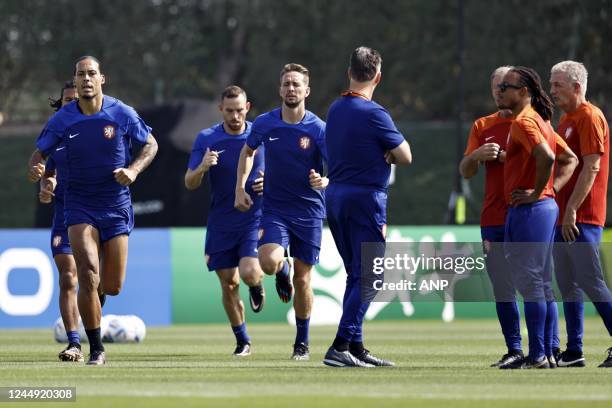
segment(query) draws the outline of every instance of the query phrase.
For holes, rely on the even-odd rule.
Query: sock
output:
[[[563,304],[566,323],[566,327],[568,340],[567,345],[567,350],[570,351],[580,353],[582,352],[583,326],[583,320],[584,306],[583,302],[565,302]]]
[[[359,342],[351,341],[349,344],[349,349],[350,353],[356,356],[362,354],[365,349],[364,348],[363,342]]]
[[[286,259],[283,261],[283,265],[280,271],[277,272],[277,278],[287,278],[289,275],[289,265],[287,260]]]
[[[80,337],[78,331],[66,331],[67,336],[69,344],[80,344]]]
[[[496,302],[496,310],[502,331],[509,353],[515,353],[522,351],[520,327],[520,316],[518,306],[516,302]]]
[[[530,302],[528,301],[524,302],[525,320],[527,325],[529,341],[529,356],[533,362],[545,356],[544,343],[544,334],[547,310],[546,301]]]
[[[341,352],[346,351],[348,351],[349,347],[349,341],[341,337],[337,336],[336,337],[332,345],[332,347],[336,350]]]
[[[101,339],[101,331],[99,327],[95,329],[86,330],[86,333],[89,341],[90,347],[90,353],[92,353],[96,351],[104,351],[104,348]]]
[[[600,315],[608,332],[611,337],[612,335],[612,302],[609,301],[605,302],[593,302],[593,304]]]
[[[305,343],[307,346],[309,342],[309,324],[310,318],[303,319],[296,317],[296,327],[297,331],[296,333],[295,344]]]
[[[559,348],[558,325],[558,312],[557,305],[555,301],[547,301],[547,312],[545,326],[545,353],[549,358],[552,354],[553,349]]]
[[[232,330],[236,338],[237,343],[250,343],[250,337],[248,336],[245,323],[240,324],[242,325],[236,326],[232,326]]]

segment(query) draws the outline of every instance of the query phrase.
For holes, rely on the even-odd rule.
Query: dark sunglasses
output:
[[[497,85],[497,86],[501,92],[504,92],[509,88],[518,90],[524,87],[524,86],[515,85],[505,82],[503,82]]]

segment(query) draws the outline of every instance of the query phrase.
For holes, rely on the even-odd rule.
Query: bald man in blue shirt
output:
[[[79,285],[78,306],[90,345],[89,365],[105,365],[105,354],[100,331],[101,307],[97,289],[101,284],[103,294],[116,295],[120,292],[126,273],[128,247],[128,237],[134,225],[134,218],[129,187],[154,158],[158,148],[150,129],[131,107],[116,99],[102,93],[105,76],[101,73],[99,60],[91,56],[83,56],[76,61],[75,82],[80,100],[68,104],[50,119],[36,142],[36,149],[30,158],[28,178],[32,182],[37,182],[45,173],[44,160],[61,144],[66,147],[68,175],[65,196],[65,220],[76,264]],[[134,143],[143,147],[133,161],[131,151]],[[100,265],[101,257],[105,262]]]

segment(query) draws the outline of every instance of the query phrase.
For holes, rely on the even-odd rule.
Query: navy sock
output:
[[[529,356],[534,362],[544,356],[545,356],[544,341],[544,335],[547,310],[547,306],[545,301],[532,302],[524,301],[525,319],[527,325],[529,341]]]
[[[351,341],[349,344],[349,351],[354,355],[358,355],[362,354],[365,349],[364,348],[363,342],[359,342]]]
[[[98,328],[87,330],[86,331],[90,346],[90,353],[92,353],[96,351],[104,351],[104,348],[101,339],[101,331],[99,327]]]
[[[335,350],[340,351],[348,351],[349,347],[349,341],[341,337],[337,336],[336,337],[332,345]]]
[[[277,272],[277,277],[280,278],[280,277],[285,278],[289,276],[289,265],[287,260],[286,259],[283,261],[283,265],[280,271]]]
[[[250,343],[250,337],[248,336],[245,323],[240,324],[242,325],[236,326],[232,326],[232,330],[236,338],[237,343]]]
[[[554,348],[559,348],[558,325],[558,312],[557,305],[555,301],[547,301],[547,312],[545,326],[545,354],[550,357]]]
[[[496,302],[496,309],[498,317],[509,353],[521,351],[522,349],[521,343],[520,322],[520,316],[517,303],[515,302]]]
[[[567,350],[574,352],[582,352],[583,341],[582,343],[583,335],[583,320],[584,306],[583,302],[565,302],[563,304],[566,323],[567,336],[568,340],[567,345]]]
[[[608,301],[602,302],[593,302],[593,304],[600,315],[605,325],[610,336],[612,336],[612,302]]]
[[[78,331],[66,331],[67,336],[69,344],[80,344],[80,337]]]
[[[296,330],[297,328],[295,344],[305,343],[304,344],[308,345],[309,341],[309,324],[310,318],[303,319],[296,317]]]

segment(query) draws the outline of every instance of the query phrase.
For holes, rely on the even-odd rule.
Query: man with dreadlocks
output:
[[[524,308],[529,340],[529,357],[503,368],[550,368],[545,351],[545,327],[548,314],[552,320],[556,313],[552,289],[552,271],[550,264],[554,229],[558,214],[558,208],[554,200],[553,179],[553,169],[556,148],[555,133],[549,122],[553,112],[551,100],[542,88],[540,77],[533,69],[519,66],[511,69],[504,77],[504,81],[498,85],[499,109],[511,109],[515,119],[510,129],[504,174],[504,195],[509,206],[505,227],[505,253],[511,266],[512,280],[526,302]]]

